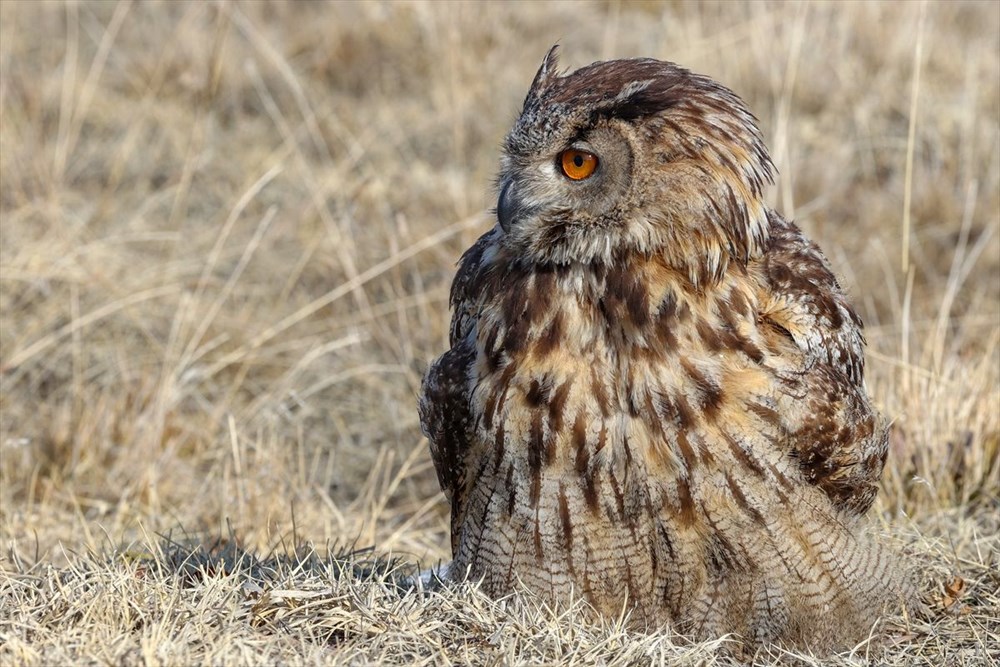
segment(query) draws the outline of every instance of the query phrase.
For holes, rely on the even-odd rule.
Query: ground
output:
[[[758,115],[781,174],[770,202],[823,246],[867,324],[869,386],[878,406],[893,420],[892,452],[871,525],[908,553],[928,604],[919,617],[886,619],[872,641],[822,664],[985,664],[1000,657],[1000,5],[996,3],[532,3],[38,2],[0,1],[0,661],[4,664],[538,663],[707,664],[730,662],[725,641],[690,646],[671,634],[627,632],[620,618],[582,626],[573,609],[548,609],[523,596],[497,603],[467,588],[426,593],[408,586],[408,574],[449,557],[448,513],[419,430],[415,403],[422,371],[447,345],[447,289],[461,251],[489,227],[498,147],[547,48],[559,41],[567,67],[610,57],[653,55],[713,76],[745,98]],[[755,660],[821,662],[774,651]]]

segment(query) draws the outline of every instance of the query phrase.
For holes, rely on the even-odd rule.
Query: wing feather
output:
[[[851,306],[818,246],[805,238],[797,226],[772,213],[770,246],[762,262],[769,292],[763,303],[762,321],[788,337],[794,345],[799,361],[793,373],[787,373],[783,388],[778,397],[779,410],[786,422],[792,455],[796,457],[807,480],[824,491],[838,508],[857,515],[863,514],[873,502],[888,449],[888,429],[871,405],[864,387],[864,341],[861,320]]]
[[[494,241],[495,232],[491,231],[481,237],[463,256],[451,289],[450,301],[453,313],[450,330],[450,349],[430,366],[424,376],[419,404],[421,429],[429,441],[431,454],[440,485],[451,505],[453,550],[457,545],[465,515],[469,477],[469,451],[472,446],[474,425],[470,400],[474,384],[473,369],[477,355],[476,334],[480,295],[482,291],[483,257]]]

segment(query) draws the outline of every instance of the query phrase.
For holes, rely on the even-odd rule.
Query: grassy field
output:
[[[891,456],[872,523],[911,556],[927,598],[926,614],[886,620],[879,638],[822,664],[979,665],[1000,657],[1000,5],[994,2],[747,4],[682,2],[510,3],[63,2],[2,0],[0,15],[0,664],[526,663],[722,664],[726,641],[689,646],[668,634],[629,633],[619,619],[581,627],[571,609],[548,609],[525,597],[495,602],[469,589],[422,594],[406,590],[403,575],[449,556],[447,515],[414,408],[422,371],[446,346],[448,286],[461,251],[489,226],[498,148],[545,50],[561,42],[564,66],[576,67],[598,59],[641,55],[673,60],[728,84],[756,110],[781,174],[770,200],[823,246],[867,323],[869,385],[879,407],[894,421]],[[795,659],[776,651],[758,662]]]

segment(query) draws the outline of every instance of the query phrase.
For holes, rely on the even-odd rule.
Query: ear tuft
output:
[[[548,87],[554,79],[558,77],[557,69],[558,67],[558,53],[559,45],[557,44],[550,48],[534,78],[531,85],[525,101],[526,107],[530,100],[540,97]]]

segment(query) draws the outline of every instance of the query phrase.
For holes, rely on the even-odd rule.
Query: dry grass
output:
[[[406,592],[402,575],[448,556],[447,515],[416,420],[415,397],[423,367],[446,346],[446,291],[459,252],[488,227],[497,149],[545,49],[560,40],[567,66],[613,56],[649,55],[679,62],[729,84],[757,110],[782,175],[772,200],[824,246],[868,322],[870,387],[894,423],[893,450],[875,521],[910,551],[932,601],[926,617],[887,620],[889,643],[872,642],[830,664],[983,664],[1000,656],[1000,100],[1000,7],[995,3],[696,4],[684,2],[525,4],[200,2],[20,2],[0,1],[0,539],[0,662],[7,664],[333,663],[337,662],[714,664],[728,661],[716,645],[685,646],[667,634],[633,635],[615,618],[598,627],[576,624],[573,609],[548,610],[521,598],[495,603],[472,591]],[[958,601],[944,606],[940,586],[957,574],[968,586]]]

